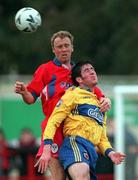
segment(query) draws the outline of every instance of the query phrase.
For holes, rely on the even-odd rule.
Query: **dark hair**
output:
[[[76,80],[77,77],[81,77],[81,72],[82,66],[83,66],[87,64],[91,64],[92,65],[93,64],[91,60],[84,60],[82,61],[76,63],[76,64],[72,69],[72,80],[74,85],[79,86],[79,84]]]

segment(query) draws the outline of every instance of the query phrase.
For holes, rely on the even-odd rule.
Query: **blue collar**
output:
[[[92,89],[86,86],[82,88],[79,86],[78,85],[79,88],[87,91],[92,92]]]
[[[53,59],[53,63],[58,66],[62,66],[62,64],[56,57]]]
[[[53,59],[53,63],[58,66],[62,66],[62,64],[56,57]],[[76,64],[72,61],[71,60],[71,65],[74,66]]]

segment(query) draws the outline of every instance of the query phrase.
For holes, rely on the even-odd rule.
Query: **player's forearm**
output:
[[[57,128],[55,123],[57,123],[52,120],[54,119],[49,119],[46,127],[43,134],[43,140],[52,140],[50,142],[53,140],[55,133]],[[47,144],[51,144],[53,143],[44,143]]]
[[[114,152],[114,150],[109,141],[107,140],[106,139],[106,138],[98,144],[98,147],[101,153],[105,156],[109,156],[110,152]]]
[[[22,97],[25,103],[30,104],[34,103],[35,102],[34,98],[30,92],[29,91],[25,91],[22,95]]]
[[[108,142],[108,138],[105,136],[104,135],[101,139],[100,143],[98,144],[98,148],[99,148],[102,154],[108,156],[108,154],[112,151],[114,151],[109,141]]]
[[[46,127],[43,134],[43,140],[48,139],[53,139],[57,129],[64,120],[65,119],[67,115],[65,109],[61,107],[57,108],[55,108],[52,114],[49,119]]]

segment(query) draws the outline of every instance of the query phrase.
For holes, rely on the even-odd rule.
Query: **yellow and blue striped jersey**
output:
[[[77,87],[70,87],[62,97],[61,99],[57,104],[52,114],[49,119],[48,123],[44,132],[43,139],[46,140],[52,140],[57,129],[64,120],[64,126],[63,131],[64,137],[70,136],[71,135],[76,136],[80,136],[88,140],[94,144],[94,146],[97,146],[104,155],[105,151],[109,148],[112,148],[106,134],[106,114],[102,113],[99,111],[100,107],[99,101],[96,96],[93,93],[81,88]]]

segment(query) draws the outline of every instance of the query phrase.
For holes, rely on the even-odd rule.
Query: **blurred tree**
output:
[[[59,0],[36,1],[32,0],[28,1],[22,0],[20,1],[16,0],[8,1],[1,0],[0,5],[0,19],[1,23],[0,30],[0,74],[5,74],[13,72],[11,71],[16,71],[21,74],[32,74],[38,65],[53,57],[53,55],[51,51],[50,38],[53,33],[59,30],[69,30],[75,37],[74,45],[75,45],[74,59],[78,60],[86,58],[90,59],[94,59],[94,63],[97,71],[100,74],[138,74],[137,68],[138,66],[138,53],[137,49],[138,45],[138,18],[137,14],[138,4],[138,0],[98,0],[100,1],[78,0],[75,1],[71,0],[66,1],[62,0],[58,1]],[[42,17],[42,25],[36,33],[27,34],[19,31],[15,26],[14,21],[14,17],[17,11],[23,7],[33,7],[39,11]]]

